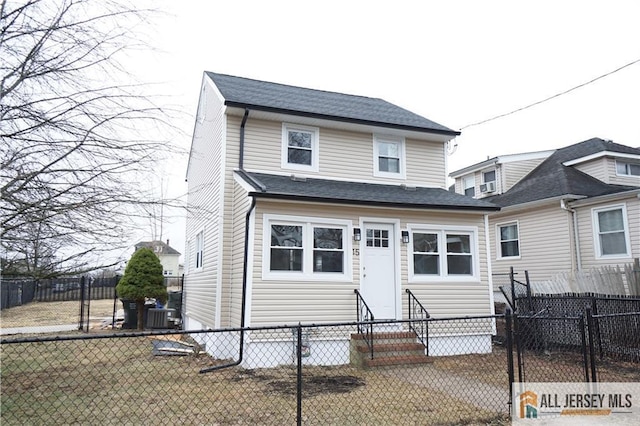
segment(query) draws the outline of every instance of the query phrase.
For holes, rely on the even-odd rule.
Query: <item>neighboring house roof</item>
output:
[[[225,100],[225,105],[235,107],[305,116],[370,125],[380,125],[401,129],[443,134],[455,136],[460,133],[381,99],[310,89],[210,72],[204,72],[217,87]]]
[[[180,255],[181,253],[176,250],[168,245],[168,239],[167,243],[157,240],[152,241],[141,241],[135,245],[135,249],[137,250],[144,247],[152,249],[155,253],[165,255]]]
[[[544,151],[539,151],[514,154],[500,155],[472,165],[455,171],[448,174],[454,179],[463,175],[488,168],[497,164],[504,164],[512,162],[527,160],[547,158],[555,151],[553,150],[546,150]]]
[[[298,178],[291,176],[274,175],[261,173],[252,173],[241,170],[235,172],[256,190],[252,195],[261,198],[265,198],[332,203],[427,209],[445,209],[495,211],[500,209],[495,205],[483,200],[479,200],[451,192],[445,189],[421,187],[410,187],[398,185],[373,184],[310,178]]]
[[[633,148],[597,138],[594,138],[557,150],[504,194],[483,198],[503,207],[567,195],[582,197],[592,197],[638,189],[638,187],[607,184],[598,179],[569,166],[562,164],[575,159],[587,157],[600,152],[606,151],[611,153],[630,154],[640,154],[640,149]]]

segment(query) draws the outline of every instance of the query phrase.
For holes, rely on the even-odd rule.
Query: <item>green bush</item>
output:
[[[168,294],[164,283],[163,268],[158,258],[150,248],[141,248],[134,253],[127,265],[124,275],[117,284],[116,289],[119,299],[135,300],[137,309],[137,321],[139,331],[144,328],[143,320],[144,312],[144,307],[146,298],[154,298],[165,304],[168,298]]]

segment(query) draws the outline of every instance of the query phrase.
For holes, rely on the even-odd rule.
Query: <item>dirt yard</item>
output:
[[[14,307],[0,311],[0,328],[9,328],[77,324],[79,320],[80,305],[80,301],[61,301],[59,302],[35,302],[27,305]],[[90,306],[90,319],[92,323],[100,323],[103,319],[112,317],[114,300],[110,299],[105,300],[92,300]],[[116,305],[117,310],[122,310],[122,304],[118,301]]]

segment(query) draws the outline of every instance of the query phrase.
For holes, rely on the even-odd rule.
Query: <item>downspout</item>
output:
[[[581,255],[579,243],[579,237],[577,216],[576,211],[568,206],[567,199],[561,199],[560,207],[571,214],[573,221],[573,235],[575,250],[577,271],[582,271],[581,259]]]
[[[239,152],[239,169],[244,171],[244,154],[245,132],[245,127],[249,114],[249,109],[245,107],[245,110],[240,127],[240,131]]]
[[[250,223],[251,217],[256,205],[256,197],[252,196],[251,204],[245,216],[245,230],[244,243],[243,266],[242,292],[241,301],[240,334],[238,360],[228,364],[220,365],[202,369],[198,373],[206,373],[240,365],[243,360],[245,328],[246,304],[246,295],[248,268],[249,240],[250,230]],[[245,126],[249,113],[249,109],[246,109],[240,127],[239,156],[239,169],[243,170],[244,145],[245,133]]]

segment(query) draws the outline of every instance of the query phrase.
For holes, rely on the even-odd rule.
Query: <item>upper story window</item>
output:
[[[616,160],[616,171],[618,175],[629,176],[633,176],[640,177],[640,164],[636,163],[624,162],[625,161]]]
[[[351,272],[349,252],[347,248],[349,243],[348,234],[348,223],[343,221],[320,221],[296,217],[265,215],[265,247],[263,259],[263,275],[264,279],[301,280],[351,280]]]
[[[519,239],[518,222],[513,222],[515,223],[501,224],[497,225],[498,231],[498,258],[511,258],[520,256],[519,247]]]
[[[475,196],[475,177],[472,173],[472,175],[465,176],[462,180],[463,184],[464,195],[471,196],[471,197]]]
[[[616,205],[592,210],[594,228],[594,234],[596,253],[596,257],[602,258],[613,257],[628,257],[630,254],[630,245],[625,205]]]
[[[282,149],[282,160],[281,162],[282,168],[311,171],[318,172],[319,162],[319,129],[314,127],[294,125],[295,124],[283,124]]]
[[[403,138],[376,135],[374,138],[374,176],[381,177],[390,177],[404,179],[406,174],[405,169],[405,143]]]
[[[412,254],[410,261],[411,280],[415,282],[437,278],[441,279],[446,277],[460,279],[477,279],[477,266],[476,231],[464,229],[415,229],[411,232],[412,236],[411,242]]]
[[[492,193],[496,191],[496,173],[495,169],[482,172],[482,184],[480,185],[480,189],[481,193]]]

